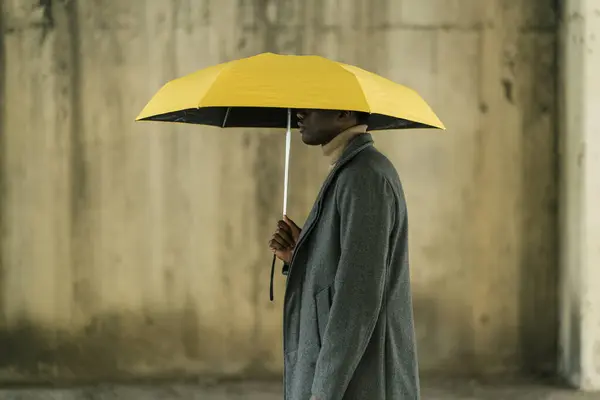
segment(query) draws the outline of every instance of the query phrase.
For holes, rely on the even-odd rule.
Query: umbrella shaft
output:
[[[283,215],[287,215],[287,204],[289,184],[289,167],[290,161],[291,139],[291,109],[288,109],[286,138],[285,157],[284,187],[283,204]]]

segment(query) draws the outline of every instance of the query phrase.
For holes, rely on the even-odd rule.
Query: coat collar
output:
[[[331,168],[333,168],[339,159],[348,144],[357,136],[361,134],[365,134],[367,132],[368,126],[363,124],[364,125],[357,125],[349,128],[339,134],[332,140],[328,143],[322,146],[322,149],[325,156],[329,158]]]
[[[345,149],[337,161],[334,168],[333,167],[332,172],[339,169],[345,164],[352,159],[359,153],[367,147],[372,146],[374,142],[371,133],[364,133],[356,136],[351,139],[348,143]]]
[[[339,171],[343,167],[361,152],[368,147],[372,146],[374,144],[371,134],[366,133],[357,136],[350,140],[345,149],[325,180],[315,202],[315,206],[320,206],[324,195]]]

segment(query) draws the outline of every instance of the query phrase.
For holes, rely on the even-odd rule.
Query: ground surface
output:
[[[8,389],[0,390],[0,400],[160,400],[272,400],[282,400],[282,387],[276,383],[243,383],[206,386],[184,384],[138,385],[101,385],[67,389],[34,388],[30,389]],[[481,399],[492,400],[600,400],[600,393],[594,394],[587,394],[579,393],[569,390],[534,384],[498,384],[490,385],[464,381],[428,382],[423,389],[423,400],[477,400]]]

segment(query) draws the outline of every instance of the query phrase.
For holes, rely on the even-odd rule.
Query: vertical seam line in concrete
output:
[[[561,163],[560,140],[562,122],[561,119],[561,77],[562,71],[560,60],[562,55],[561,36],[562,16],[560,10],[560,0],[554,0],[555,20],[554,27],[554,57],[553,61],[554,81],[554,118],[553,141],[553,175],[555,183],[553,205],[554,219],[553,223],[554,227],[553,247],[555,248],[555,259],[553,275],[554,282],[555,332],[554,354],[555,364],[552,372],[556,374],[559,370],[560,366],[559,355],[560,348],[559,343],[561,332],[561,325],[558,319],[561,308],[560,300],[561,286],[560,288],[562,249],[560,245],[561,239],[561,218],[559,208],[559,203],[561,195]]]
[[[6,68],[6,53],[4,37],[5,33],[4,28],[4,19],[3,0],[0,0],[0,328],[4,323],[4,258],[5,222],[4,218],[5,214],[6,182],[5,176],[6,172],[5,137],[6,133],[5,128],[5,90]]]
[[[78,240],[81,233],[81,226],[84,208],[82,204],[86,190],[85,185],[85,174],[82,135],[81,96],[80,92],[81,86],[80,45],[78,11],[78,1],[70,0],[64,5],[67,17],[67,29],[69,36],[70,90],[70,105],[71,109],[69,159],[69,186],[70,194],[69,198],[70,222],[70,266],[72,275],[73,293],[73,307],[78,308],[78,290],[77,285],[79,277],[78,271],[82,266],[80,256],[86,249],[81,249],[81,244]]]

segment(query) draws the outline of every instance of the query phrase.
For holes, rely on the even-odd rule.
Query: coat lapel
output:
[[[373,145],[372,135],[367,133],[359,135],[348,143],[348,145],[342,154],[340,158],[325,180],[321,188],[311,211],[304,225],[301,233],[299,237],[294,255],[290,264],[290,270],[288,274],[288,280],[291,275],[291,271],[295,255],[301,247],[304,240],[310,233],[319,218],[323,200],[325,195],[338,173],[344,166],[365,149]]]

